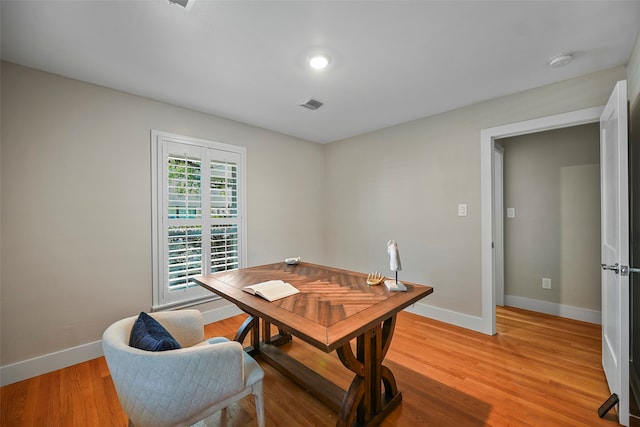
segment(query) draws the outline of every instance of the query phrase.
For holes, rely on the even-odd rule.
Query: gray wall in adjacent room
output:
[[[584,125],[504,139],[500,140],[504,148],[504,208],[515,208],[515,218],[504,218],[505,295],[531,299],[599,311],[600,307],[600,186],[599,123]],[[551,278],[551,289],[542,289],[542,278]]]

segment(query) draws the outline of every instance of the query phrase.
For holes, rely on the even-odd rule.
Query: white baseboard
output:
[[[479,332],[483,333],[482,326],[482,318],[461,313],[429,305],[421,302],[418,302],[404,310],[405,311],[457,326]]]
[[[244,313],[236,305],[232,304],[227,305],[214,309],[203,312],[203,319],[205,324],[213,323],[231,317]]]
[[[504,305],[519,308],[549,314],[572,319],[597,324],[601,324],[601,312],[599,311],[561,304],[538,300],[522,297],[509,295],[505,295]]]
[[[0,367],[0,385],[4,386],[53,371],[67,367],[99,357],[103,355],[101,340],[89,343],[51,353]]]
[[[103,356],[102,340],[96,341],[29,359],[0,367],[0,386],[4,386],[10,384],[80,363]],[[211,323],[243,313],[238,307],[232,304],[229,304],[222,307],[203,312],[203,317],[205,324]]]

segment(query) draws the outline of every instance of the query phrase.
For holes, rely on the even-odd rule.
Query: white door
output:
[[[627,125],[627,96],[626,81],[620,81],[616,86],[601,116],[600,122],[601,136],[601,192],[602,272],[602,363],[610,391],[619,397],[618,414],[620,424],[629,426],[629,278],[622,266],[628,267],[629,255],[629,232],[628,171],[627,154],[628,148]]]

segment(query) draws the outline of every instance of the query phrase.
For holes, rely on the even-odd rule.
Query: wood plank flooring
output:
[[[600,420],[596,409],[609,396],[601,365],[600,326],[512,308],[497,308],[497,334],[491,337],[404,312],[399,314],[394,337],[385,363],[394,373],[403,398],[402,404],[385,419],[381,426],[618,426],[614,413]],[[126,427],[127,420],[121,409],[103,357],[0,388],[0,425],[4,427],[83,426]],[[265,371],[265,410],[267,426],[334,426],[337,415],[266,364],[260,363]],[[348,386],[352,376],[333,354],[326,354],[294,338],[294,342],[282,348],[343,388]],[[253,402],[250,397],[207,419],[207,426],[256,426]],[[232,337],[245,316],[238,316],[206,326],[206,335]]]

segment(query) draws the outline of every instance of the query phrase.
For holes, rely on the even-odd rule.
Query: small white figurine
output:
[[[397,244],[395,240],[389,240],[387,244],[387,251],[389,255],[390,259],[390,267],[391,271],[397,272],[402,270],[400,258]]]
[[[395,240],[389,240],[387,244],[387,251],[390,258],[390,269],[395,272],[395,280],[385,280],[385,284],[389,290],[394,291],[406,291],[407,289],[405,285],[398,281],[398,271],[402,270],[400,258],[397,244]]]

